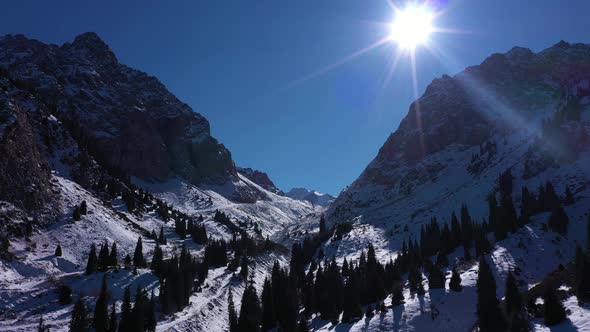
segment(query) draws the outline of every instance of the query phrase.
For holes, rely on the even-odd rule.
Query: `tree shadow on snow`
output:
[[[568,319],[562,323],[558,324],[559,325],[549,327],[550,331],[553,332],[575,332],[580,330],[577,327],[573,325],[572,320]]]

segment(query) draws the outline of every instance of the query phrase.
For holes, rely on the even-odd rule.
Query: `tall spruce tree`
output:
[[[118,331],[132,331],[133,326],[132,321],[133,318],[132,315],[131,295],[129,286],[127,286],[124,291],[123,301],[121,309],[121,317],[119,322],[119,326]]]
[[[85,304],[82,298],[79,298],[74,307],[72,313],[72,317],[69,326],[71,332],[87,332],[89,329],[89,325],[88,312]]]
[[[109,261],[108,265],[112,267],[117,267],[118,263],[118,257],[117,246],[116,242],[113,242],[109,256]]]
[[[231,288],[228,292],[228,314],[229,328],[229,332],[238,332],[239,330],[238,322],[238,318],[234,304],[232,291]]]
[[[88,257],[86,269],[86,274],[89,275],[95,272],[97,268],[97,258],[96,247],[94,243],[92,243],[90,249],[90,251]]]
[[[456,268],[453,268],[452,273],[452,274],[449,285],[449,289],[455,291],[455,292],[459,292],[462,291],[461,278],[459,273],[458,273]]]
[[[136,267],[143,267],[145,266],[145,262],[143,254],[142,238],[140,236],[137,241],[133,257],[133,265]]]
[[[117,320],[116,307],[114,302],[111,307],[111,309],[109,321],[109,332],[116,332],[117,330],[118,324]]]
[[[145,332],[146,308],[146,297],[144,292],[142,288],[138,286],[136,291],[135,300],[131,314],[132,319],[131,320],[132,331],[137,332]]]
[[[103,274],[101,289],[100,293],[96,301],[93,319],[93,326],[96,332],[108,332],[109,323],[108,310],[108,291],[107,278],[106,274]]]
[[[478,299],[477,304],[477,313],[480,329],[483,331],[504,331],[507,327],[503,316],[499,306],[499,302],[496,296],[496,283],[492,272],[484,256],[481,256],[479,263],[479,269],[477,283],[476,282]]]
[[[544,321],[545,325],[550,326],[556,325],[560,323],[566,319],[566,313],[565,309],[563,305],[557,296],[554,289],[549,285],[547,285],[545,291],[543,298],[544,300]]]
[[[276,319],[275,306],[273,296],[273,292],[271,283],[269,279],[265,277],[265,279],[261,296],[262,300],[262,318],[261,322],[263,331],[267,331],[275,327],[277,318]]]
[[[58,257],[61,257],[62,255],[62,249],[60,244],[58,244],[55,250],[54,255]]]
[[[238,320],[238,330],[241,332],[258,332],[260,323],[260,305],[256,290],[252,282],[245,288],[242,298],[239,317]]]
[[[519,290],[517,286],[516,280],[513,275],[511,270],[508,275],[506,280],[505,293],[505,306],[507,314],[509,319],[511,319],[522,310],[523,300]]]

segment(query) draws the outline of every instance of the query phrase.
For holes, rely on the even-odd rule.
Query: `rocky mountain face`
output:
[[[283,194],[283,192],[278,188],[276,186],[267,174],[264,172],[250,168],[237,167],[237,171],[243,175],[251,181],[255,183],[266,190],[272,192],[276,194]]]
[[[229,151],[211,135],[208,121],[174,96],[155,78],[119,63],[110,48],[94,33],[86,33],[79,36],[72,42],[61,46],[45,44],[20,35],[0,37],[0,71],[9,103],[29,113],[32,104],[56,117],[83,135],[95,153],[109,165],[139,179],[161,181],[177,175],[193,183],[219,184],[237,179],[237,173]]]
[[[382,146],[374,160],[369,164],[356,181],[341,193],[330,209],[329,214],[333,221],[350,220],[361,215],[366,219],[383,219],[385,215],[380,212],[403,199],[410,200],[420,187],[430,183],[436,192],[451,190],[435,184],[464,157],[461,167],[470,179],[477,182],[485,170],[489,171],[501,165],[506,168],[523,166],[523,160],[529,160],[532,165],[535,153],[527,147],[555,156],[566,153],[569,162],[578,159],[578,152],[586,150],[588,142],[585,138],[590,129],[587,122],[587,112],[581,111],[588,106],[590,91],[590,45],[561,42],[536,54],[528,49],[516,47],[504,54],[493,54],[479,65],[471,67],[453,77],[447,76],[434,80],[419,99],[412,103],[406,116]],[[485,154],[489,147],[500,145],[510,146],[511,139],[518,137],[526,141],[522,143],[523,149],[509,151],[514,160],[512,164],[503,163],[508,159]],[[561,129],[563,135],[547,135],[548,122]],[[572,116],[561,116],[573,109]],[[539,138],[538,146],[533,143]],[[409,218],[416,215],[409,213]]]

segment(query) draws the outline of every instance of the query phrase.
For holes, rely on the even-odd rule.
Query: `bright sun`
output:
[[[426,43],[433,29],[432,23],[433,19],[433,14],[423,7],[417,6],[410,6],[402,10],[396,10],[395,18],[391,25],[390,38],[399,44],[399,46],[403,49],[412,51],[419,45]]]

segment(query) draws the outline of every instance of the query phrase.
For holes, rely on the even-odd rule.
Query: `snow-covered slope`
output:
[[[322,193],[314,190],[310,190],[303,188],[293,188],[285,194],[288,197],[299,200],[303,201],[307,201],[313,204],[322,206],[326,207],[332,203],[335,198],[329,194]]]

